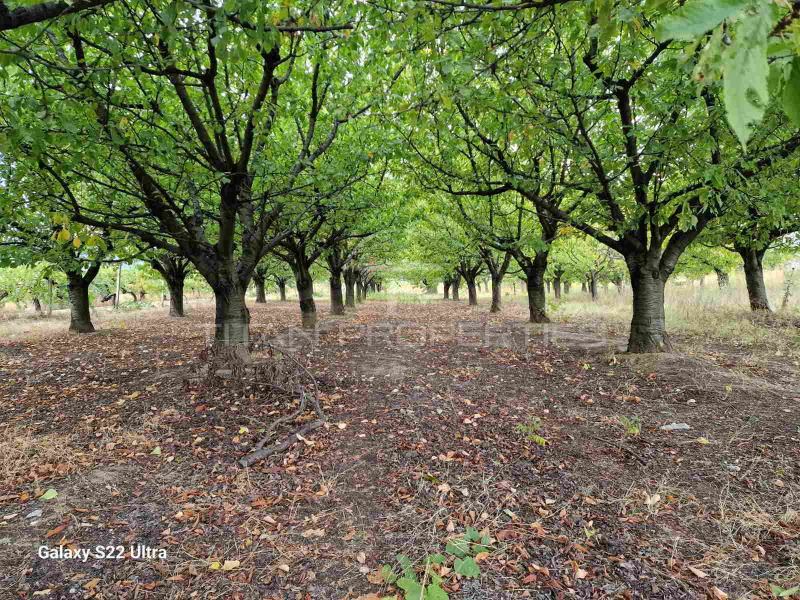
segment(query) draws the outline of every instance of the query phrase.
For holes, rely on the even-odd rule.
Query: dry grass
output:
[[[75,446],[76,435],[50,434],[35,436],[23,427],[15,426],[8,426],[0,429],[0,456],[4,457],[0,464],[0,490],[11,490],[24,483],[64,477],[83,469],[89,464],[89,457]]]

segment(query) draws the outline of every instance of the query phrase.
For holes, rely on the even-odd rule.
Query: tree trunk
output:
[[[95,330],[91,321],[88,290],[89,284],[84,282],[80,273],[67,273],[68,287],[68,292],[70,303],[70,325],[69,330],[79,333],[87,333],[94,332]]]
[[[256,298],[255,303],[263,304],[266,303],[265,284],[265,279],[261,277],[254,275],[253,279],[255,284],[256,290]]]
[[[355,291],[356,281],[354,276],[349,275],[345,271],[345,306],[349,308],[356,308]]]
[[[564,293],[567,294],[570,292],[571,283],[569,281],[565,281],[567,282],[564,282]]]
[[[466,278],[465,279],[468,289],[468,306],[478,306],[476,283],[474,278],[470,279]]]
[[[343,299],[342,280],[342,272],[333,270],[329,279],[330,287],[330,313],[334,315],[345,315],[345,308]]]
[[[746,282],[751,311],[771,311],[764,281],[762,260],[766,250],[756,250],[749,248],[736,248],[743,260]]]
[[[42,309],[40,301],[38,297],[34,297],[32,301],[33,307],[35,312],[37,313],[41,313]]]
[[[364,300],[364,295],[363,284],[361,280],[357,278],[356,283],[356,302],[361,304]]]
[[[597,297],[597,275],[593,272],[588,275],[588,283],[591,294],[592,301],[596,301]]]
[[[298,293],[301,313],[302,325],[303,328],[315,328],[317,321],[316,307],[313,295],[313,280],[309,272],[301,266],[295,272],[296,285]]]
[[[242,288],[234,282],[230,282],[225,287],[214,290],[216,304],[215,319],[215,343],[228,346],[249,343],[249,331],[250,315],[245,302],[246,285]]]
[[[587,287],[586,282],[587,281],[583,280],[581,282],[581,291],[583,292],[587,292]]]
[[[139,302],[143,302],[145,300],[146,292],[144,291],[140,291],[139,297],[138,300]]]
[[[492,295],[492,300],[490,308],[490,313],[497,313],[501,312],[502,300],[502,275],[495,275],[493,274],[491,278],[492,282],[492,287],[491,291]]]
[[[546,288],[547,293],[550,294],[551,292],[551,282],[550,280],[546,280],[545,282]]]
[[[729,277],[728,273],[721,269],[714,268],[715,273],[717,277],[718,285],[719,289],[725,289],[729,284]]]
[[[647,254],[633,254],[626,257],[626,262],[630,275],[633,297],[633,313],[627,352],[635,353],[672,352],[672,346],[665,329],[664,296],[665,281],[661,277],[659,270],[659,256],[647,256]]]
[[[167,283],[169,291],[169,302],[170,300],[169,316],[172,317],[181,318],[185,316],[184,311],[184,279],[175,279],[167,280]]]
[[[452,281],[446,280],[444,282],[444,286],[443,299],[445,300],[449,300],[450,298],[450,290],[452,285]]]
[[[284,302],[287,301],[286,292],[286,281],[282,279],[278,280],[277,284],[279,289],[280,297],[280,301]]]
[[[530,263],[525,270],[526,276],[526,288],[528,296],[529,312],[529,322],[536,323],[549,323],[550,321],[546,314],[546,300],[545,293],[544,276],[547,266],[547,254],[537,254],[535,258]]]
[[[422,282],[425,288],[424,294],[436,294],[438,290],[438,283],[434,284],[430,284],[426,282]]]
[[[561,298],[561,291],[562,285],[560,276],[555,276],[553,280],[553,290],[555,299],[558,300]]]
[[[453,280],[452,287],[452,301],[459,301],[460,299],[459,295],[460,283],[460,276]]]

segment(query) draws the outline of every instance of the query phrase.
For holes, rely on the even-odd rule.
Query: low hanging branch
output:
[[[269,343],[262,344],[293,362],[311,381],[313,385],[313,390],[310,394],[300,385],[301,395],[300,404],[297,410],[290,415],[281,418],[273,422],[266,430],[265,434],[254,447],[254,451],[239,460],[239,464],[245,468],[276,453],[284,451],[295,442],[300,440],[310,432],[324,425],[327,419],[319,401],[319,391],[316,380],[305,366],[285,351]],[[273,433],[278,426],[288,422],[292,422],[304,412],[310,395],[317,419],[303,426],[288,436],[283,442],[277,443],[265,448],[266,444],[271,441]]]

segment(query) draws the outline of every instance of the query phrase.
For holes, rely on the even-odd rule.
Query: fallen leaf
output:
[[[700,578],[704,578],[709,576],[704,572],[694,567],[688,565],[688,569],[696,576]]]
[[[214,561],[216,562],[212,562],[209,566],[209,569],[216,570],[221,568],[221,563]]]
[[[364,552],[362,551],[357,554],[356,558],[357,560],[360,564],[364,564],[366,560],[366,556]]]
[[[321,537],[325,534],[325,529],[310,529],[305,531],[300,535],[304,538]]]
[[[576,570],[575,575],[575,579],[585,579],[588,574],[589,573],[585,570],[581,568],[580,568]]]
[[[290,567],[286,564],[285,564],[278,565],[278,569],[287,573],[290,571]]]
[[[99,584],[100,580],[99,578],[95,578],[93,579],[92,579],[84,585],[84,589],[91,590],[93,589]]]
[[[50,500],[56,498],[58,494],[56,490],[51,488],[50,488],[39,497],[39,500]]]
[[[367,578],[370,583],[377,584],[383,584],[384,582],[383,578],[379,570],[375,570],[368,573]]]
[[[161,451],[160,446],[156,446],[151,452],[150,454],[155,456],[159,456],[161,455]]]
[[[713,595],[716,600],[727,600],[728,598],[728,594],[724,592],[715,586],[712,586],[712,591]]]
[[[230,571],[240,566],[240,561],[236,560],[226,560],[222,566],[222,570],[226,571]]]
[[[57,535],[66,529],[67,525],[66,524],[62,524],[62,525],[48,531],[46,535],[46,537],[50,537],[56,535]]]

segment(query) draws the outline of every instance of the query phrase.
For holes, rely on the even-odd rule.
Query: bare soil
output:
[[[800,372],[796,356],[679,339],[676,345],[693,351],[654,356],[624,356],[624,339],[565,325],[534,326],[524,322],[524,307],[508,306],[500,316],[452,302],[405,304],[370,301],[344,317],[329,317],[322,302],[318,331],[301,331],[295,303],[251,305],[253,334],[289,350],[317,377],[329,424],[249,470],[236,466],[271,421],[294,410],[284,398],[265,400],[256,386],[199,384],[193,374],[212,328],[213,309],[193,307],[185,320],[145,315],[92,334],[0,343],[0,449],[6,460],[0,472],[0,598],[113,598],[351,599],[374,593],[389,597],[398,590],[381,582],[375,571],[401,553],[420,562],[470,525],[493,540],[476,581],[449,575],[443,585],[453,599],[552,598],[772,598],[770,583],[786,588],[800,584]],[[125,559],[40,559],[39,548],[89,549],[124,545]],[[129,555],[138,545],[166,550],[167,559]],[[518,427],[526,424],[547,443],[541,445]],[[51,487],[59,493],[53,501],[36,499]],[[670,423],[688,423],[689,430],[663,431]]]

